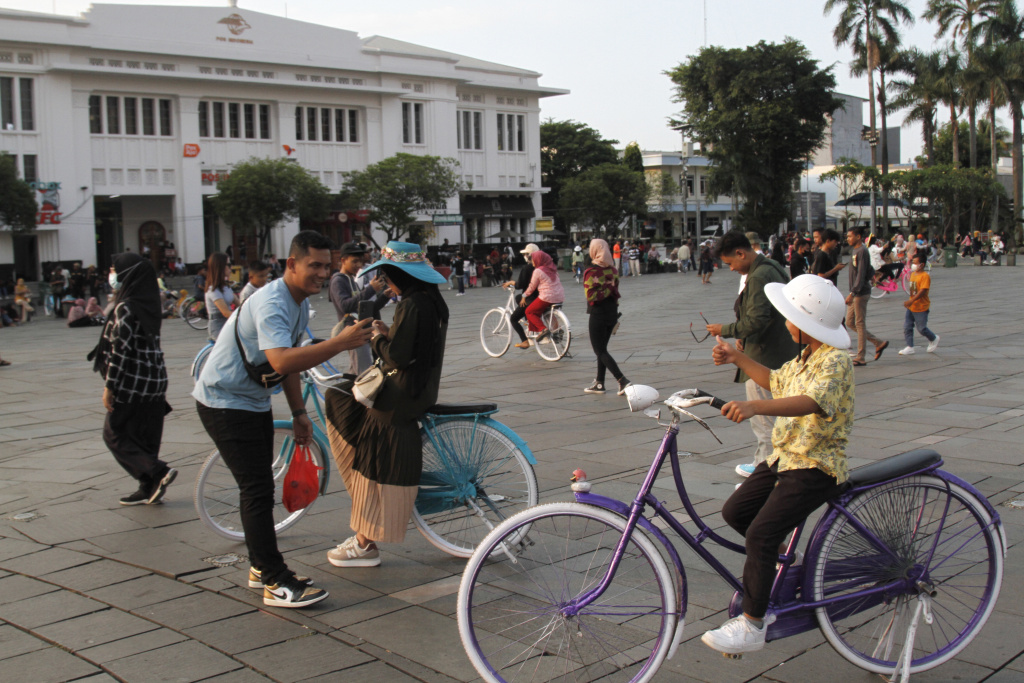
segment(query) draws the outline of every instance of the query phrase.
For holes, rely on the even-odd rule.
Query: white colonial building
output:
[[[568,92],[538,85],[540,74],[377,36],[362,39],[355,33],[236,8],[111,5],[97,4],[79,18],[0,9],[0,150],[15,156],[19,170],[39,192],[39,227],[29,235],[0,231],[0,265],[14,263],[19,275],[36,278],[41,262],[77,260],[105,266],[111,254],[129,248],[162,258],[170,244],[186,263],[200,263],[209,252],[240,243],[214,213],[209,198],[235,164],[250,157],[290,158],[305,167],[334,192],[341,188],[343,172],[357,170],[400,152],[451,157],[459,160],[465,188],[445,206],[425,207],[417,220],[437,225],[436,242],[479,242],[500,231],[530,239],[541,208],[539,123],[541,98]],[[369,237],[359,207],[340,207],[323,228],[338,241]],[[280,256],[299,225],[295,223],[275,229],[270,250]]]

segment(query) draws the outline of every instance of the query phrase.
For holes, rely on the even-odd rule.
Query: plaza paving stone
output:
[[[101,384],[84,357],[96,342],[97,330],[66,328],[57,320],[39,319],[17,328],[0,330],[0,354],[14,364],[0,372],[0,680],[254,681],[345,680],[447,683],[477,679],[458,641],[454,595],[464,561],[441,554],[411,527],[405,543],[382,545],[382,567],[346,570],[330,566],[324,553],[348,536],[349,500],[336,474],[327,495],[279,541],[291,566],[331,591],[331,597],[309,610],[268,609],[245,582],[246,562],[220,569],[204,558],[246,550],[209,532],[196,518],[191,496],[197,471],[212,447],[195,413],[188,367],[206,337],[177,320],[164,321],[163,344],[171,380],[162,456],[181,471],[162,505],[122,508],[116,499],[135,489],[102,444]],[[1024,495],[1024,318],[1019,301],[1024,269],[960,267],[934,270],[931,327],[943,337],[938,352],[901,358],[903,309],[897,296],[869,302],[868,327],[892,344],[881,360],[856,370],[857,417],[848,453],[854,466],[923,446],[940,452],[948,470],[974,484],[1000,508],[1010,544],[1000,600],[980,637],[952,662],[912,678],[916,681],[1024,681],[1024,642],[1019,637],[1024,595],[1019,543],[1024,537],[1024,512],[1004,505]],[[541,501],[568,500],[568,473],[582,465],[601,494],[631,499],[663,433],[645,417],[629,413],[622,397],[583,395],[595,372],[581,287],[569,287],[565,309],[573,324],[571,357],[548,364],[531,349],[491,359],[480,350],[477,327],[484,310],[504,303],[503,292],[487,288],[470,290],[464,298],[443,292],[452,310],[440,401],[494,401],[501,407],[496,417],[527,440],[536,457]],[[623,323],[609,348],[629,378],[663,393],[695,385],[728,399],[743,397],[731,371],[709,361],[712,340],[696,345],[686,329],[703,312],[713,323],[730,320],[738,276],[718,271],[708,287],[692,274],[661,274],[621,282]],[[721,623],[733,591],[700,560],[681,548],[691,598],[683,644],[655,682],[879,680],[847,664],[815,630],[770,644],[763,652],[728,661],[699,642],[702,632]],[[706,410],[702,413],[725,444],[695,425],[682,426],[679,447],[695,454],[681,468],[698,513],[732,539],[718,512],[738,480],[731,469],[750,458],[752,432]],[[327,334],[334,315],[322,295],[314,299],[314,332]],[[658,496],[679,511],[668,469],[656,481]],[[737,572],[742,558],[729,552],[722,561]],[[30,522],[11,519],[26,511],[37,514]],[[279,396],[274,406],[283,416],[287,410]]]

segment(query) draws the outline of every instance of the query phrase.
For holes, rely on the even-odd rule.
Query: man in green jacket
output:
[[[709,334],[738,339],[737,346],[749,357],[774,371],[797,355],[799,349],[786,328],[785,319],[770,303],[764,292],[765,285],[772,282],[785,284],[790,280],[783,267],[772,260],[754,251],[748,238],[740,230],[733,230],[723,236],[716,247],[715,254],[734,271],[740,273],[744,283],[735,304],[736,322],[725,324],[708,324],[706,328]],[[737,474],[745,477],[750,476],[756,466],[772,453],[771,439],[773,419],[756,415],[749,421],[757,443],[753,464],[741,464],[736,467]],[[734,382],[745,382],[747,400],[771,400],[771,393],[758,385],[738,368]]]

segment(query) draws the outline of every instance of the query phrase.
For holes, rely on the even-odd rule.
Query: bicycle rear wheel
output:
[[[870,295],[872,299],[877,299],[885,297],[889,292],[880,285],[876,285],[871,288]]]
[[[487,311],[482,320],[480,330],[480,338],[484,351],[491,357],[500,357],[507,351],[510,345],[512,332],[510,323],[504,309],[497,308]]]
[[[825,533],[808,555],[812,560],[810,591],[812,600],[840,599],[834,604],[815,610],[822,633],[842,656],[857,666],[875,673],[892,673],[906,641],[908,628],[917,606],[918,580],[933,588],[937,595],[931,599],[932,624],[920,619],[913,645],[911,673],[925,671],[946,662],[966,647],[982,628],[994,606],[1002,581],[1003,561],[1000,543],[989,515],[971,494],[934,476],[921,476],[884,484],[856,495],[845,507],[848,512],[896,554],[895,558],[882,552],[854,527],[850,519],[835,509],[822,522]],[[858,591],[891,584],[891,591],[844,599]]]
[[[524,509],[537,504],[538,486],[532,465],[512,440],[485,420],[457,419],[436,424],[433,428],[423,428],[423,470],[413,515],[413,522],[432,545],[453,556],[467,558],[493,527]]]
[[[198,352],[191,366],[190,373],[194,383],[198,382],[199,377],[206,362],[214,346],[214,342],[210,341]]]
[[[457,612],[461,640],[472,663],[485,681],[591,681],[599,679],[641,683],[653,677],[668,652],[678,619],[677,597],[671,573],[651,541],[638,528],[626,543],[618,570],[604,593],[573,616],[566,616],[565,607],[601,583],[625,531],[625,520],[606,510],[576,503],[555,503],[534,507],[509,519],[487,536],[468,562],[459,589]]]
[[[203,330],[207,329],[209,322],[204,302],[196,300],[191,302],[183,308],[183,312],[182,316],[190,327],[197,330]]]
[[[571,331],[569,320],[561,310],[552,308],[545,313],[542,319],[550,333],[547,338],[539,342],[535,341],[536,350],[545,361],[559,361],[568,351],[571,341]]]
[[[194,495],[194,505],[201,521],[214,532],[227,539],[235,541],[244,541],[244,532],[242,527],[239,503],[239,489],[233,476],[218,450],[214,450],[203,464],[197,479]],[[286,427],[274,427],[274,447],[275,459],[272,466],[275,483],[274,504],[275,532],[280,533],[294,525],[309,509],[313,504],[290,514],[284,507],[282,500],[284,478],[295,446],[291,429]],[[324,452],[315,438],[309,446],[310,452],[319,470],[321,491],[326,474]]]

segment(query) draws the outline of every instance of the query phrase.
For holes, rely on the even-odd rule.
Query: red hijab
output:
[[[544,252],[539,250],[530,255],[534,268],[543,272],[552,280],[557,280],[557,270],[550,256]]]

